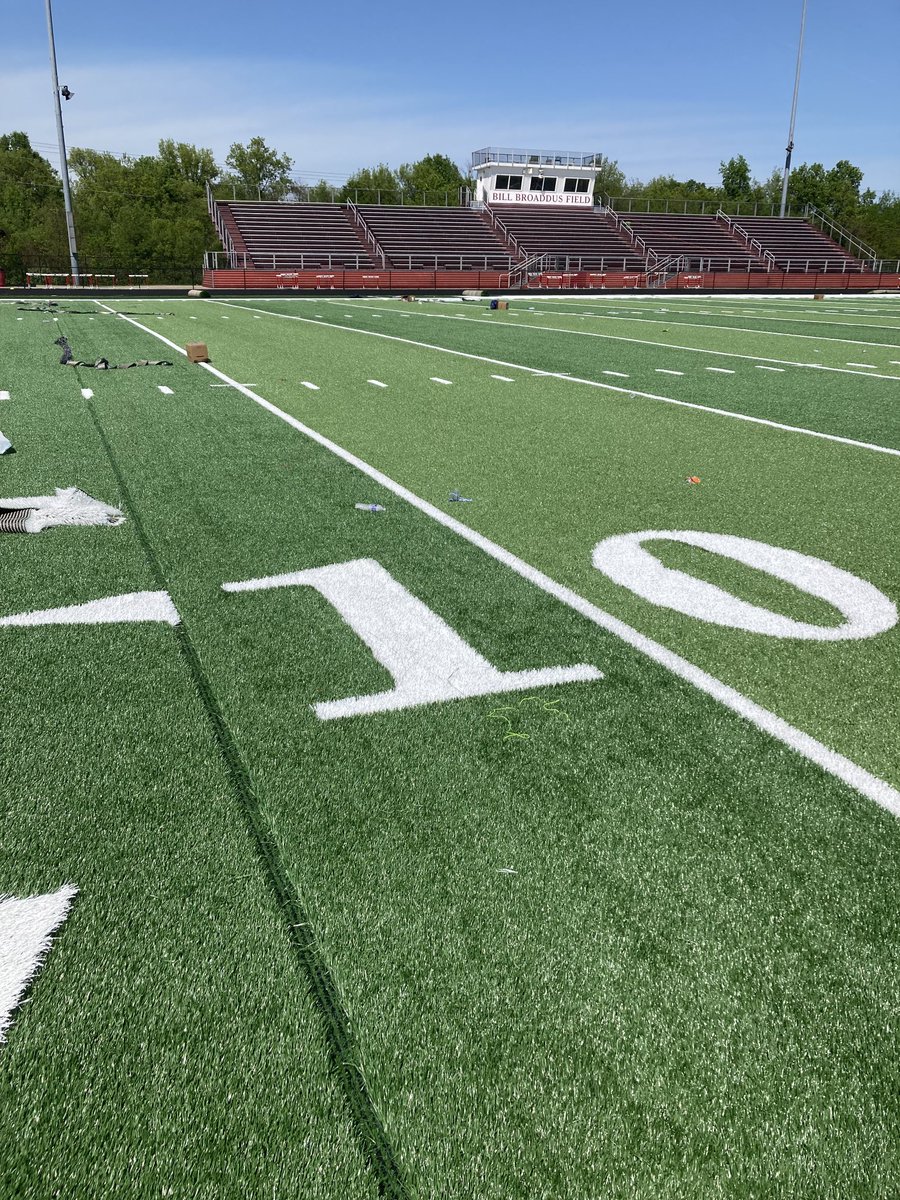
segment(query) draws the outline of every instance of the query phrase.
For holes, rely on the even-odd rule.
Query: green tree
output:
[[[231,145],[226,161],[233,174],[227,179],[241,192],[241,198],[280,200],[290,193],[292,186],[290,175],[294,162],[287,154],[281,154],[269,147],[261,137],[253,137],[247,145],[236,143]]]
[[[730,202],[737,202],[750,199],[752,193],[751,174],[749,165],[744,155],[740,154],[728,160],[720,162],[720,172],[722,183],[722,191],[726,200]]]
[[[402,164],[397,173],[406,203],[459,205],[461,189],[471,188],[472,183],[447,156],[440,154],[430,154],[414,163]]]
[[[339,200],[352,200],[359,203],[397,204],[401,202],[402,187],[398,174],[383,163],[371,168],[362,168],[349,177],[339,194]]]
[[[6,273],[10,283],[24,284],[26,270],[44,267],[51,269],[59,262],[67,262],[67,247],[61,181],[49,163],[32,148],[27,134],[19,131],[0,136],[0,266]]]

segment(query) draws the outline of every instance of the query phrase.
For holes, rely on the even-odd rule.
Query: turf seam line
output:
[[[326,328],[388,340],[449,354],[468,359],[525,371],[533,375],[554,378],[632,397],[651,400],[793,433],[809,436],[900,458],[900,449],[882,446],[802,427],[798,427],[747,414],[696,403],[556,372],[547,371],[521,364],[389,334],[330,323],[313,321],[296,315],[262,311],[263,315],[302,322],[318,328]],[[222,301],[206,300],[206,304],[221,304],[251,312],[248,306]],[[183,349],[154,331],[138,326],[164,341],[174,349],[184,354]],[[874,378],[863,374],[861,378]],[[468,318],[451,318],[464,320]]]
[[[173,631],[182,656],[205,711],[257,855],[262,866],[293,949],[306,976],[310,992],[322,1021],[330,1060],[349,1107],[360,1151],[375,1175],[380,1196],[405,1200],[410,1197],[384,1127],[373,1103],[359,1063],[359,1051],[334,978],[316,942],[309,915],[288,876],[277,850],[275,832],[262,814],[250,774],[183,620]],[[92,403],[87,406],[121,493],[123,506],[128,511],[158,587],[169,591],[166,577],[145,530],[122,473]]]
[[[760,705],[736,690],[553,579],[501,546],[447,514],[366,462],[207,363],[202,367],[217,377],[232,384],[245,396],[422,512],[454,532],[518,574],[674,674],[719,701],[722,705],[894,815],[900,818],[900,793],[888,783]],[[186,352],[157,332],[126,317],[136,327],[167,343],[186,356]]]

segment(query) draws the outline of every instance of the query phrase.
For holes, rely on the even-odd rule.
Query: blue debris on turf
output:
[[[452,502],[458,502],[469,503],[473,502],[471,498],[462,497],[458,489],[454,489],[449,496],[449,500]]]
[[[356,503],[354,507],[358,510],[374,513],[384,512],[385,510],[384,506],[377,504]]]

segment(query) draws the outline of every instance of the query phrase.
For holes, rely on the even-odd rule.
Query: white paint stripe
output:
[[[704,369],[710,372],[721,373],[735,374],[734,370],[716,367],[708,367]]]
[[[162,394],[167,395],[172,395],[174,394],[173,390],[166,386],[162,385],[158,385],[158,389]]]
[[[608,370],[603,370],[602,374],[606,376],[624,378],[629,378],[629,375],[626,373]]]
[[[21,1000],[30,981],[39,969],[50,948],[51,936],[65,920],[78,889],[72,885],[65,885],[56,892],[21,899],[12,896],[0,895],[0,1046],[6,1041],[6,1032],[12,1022],[13,1011]]]
[[[10,395],[9,391],[0,391],[0,400],[10,400]]]
[[[871,370],[876,370],[878,365],[874,364],[867,364],[851,362],[847,362],[846,365],[853,367],[865,368]]]
[[[86,399],[91,399],[94,394],[92,390],[88,388],[82,388],[81,393],[82,397]]]
[[[326,327],[350,334],[373,337],[435,351],[466,359],[524,371],[538,376],[548,376],[583,385],[611,391],[632,397],[652,400],[759,425],[899,457],[900,450],[810,429],[772,421],[767,419],[652,393],[627,389],[614,385],[560,373],[543,371],[533,367],[389,334],[329,323]],[[311,323],[303,317],[272,312],[263,314],[274,318]],[[167,345],[184,354],[183,348],[164,338]],[[205,300],[206,304],[229,304],[229,301]],[[158,337],[163,337],[143,326],[138,326]]]
[[[656,373],[660,373],[672,376],[683,376],[684,372],[679,371],[675,370],[663,369],[655,369]]]
[[[774,367],[766,365],[759,364],[755,364],[755,369],[759,369],[768,371],[773,372],[781,373],[785,373],[783,368]]]
[[[251,400],[439,523],[457,534],[538,587],[678,676],[714,698],[721,704],[896,816],[900,816],[900,793],[889,784],[757,704],[737,691],[547,576],[510,552],[421,498],[380,471],[221,372],[210,363],[200,363],[202,368],[236,387]],[[185,356],[184,349],[130,318],[124,318],[137,327],[165,342]]]
[[[506,382],[516,382],[512,378],[505,376],[497,374],[491,374],[491,378],[501,381]]]
[[[431,381],[444,385],[452,385],[452,381],[439,377],[430,377]]]
[[[381,388],[386,388],[389,386],[387,384],[381,381],[373,379],[366,380],[371,385]]]
[[[106,597],[85,603],[43,610],[23,612],[0,618],[0,626],[39,626],[59,624],[93,624],[159,622],[175,626],[180,623],[180,617],[167,591],[146,591]]]
[[[726,351],[617,335],[555,327],[548,327],[534,324],[516,327],[486,319],[435,313],[420,313],[420,317],[427,320],[450,320],[491,325],[496,329],[524,331],[538,330],[563,335],[596,338],[657,347],[663,349],[750,361],[765,361],[784,365],[815,369],[828,372],[854,375],[858,377],[887,379],[900,381],[900,376],[867,374],[856,370],[849,370],[845,367],[832,367],[817,363],[808,363]],[[304,318],[282,313],[268,312],[269,316],[293,320],[303,320]],[[850,344],[883,346],[893,349],[889,344],[851,342]],[[228,301],[206,301],[206,303],[226,304]],[[710,327],[721,332],[721,326]],[[775,333],[773,336],[790,336]],[[344,326],[332,326],[336,328],[348,328]],[[820,337],[812,340],[828,340]],[[358,308],[368,308],[364,304]]]
[[[308,381],[301,381],[301,385],[309,390],[320,390],[318,386]]]

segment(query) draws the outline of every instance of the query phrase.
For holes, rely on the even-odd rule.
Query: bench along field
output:
[[[0,932],[7,935],[8,984],[0,996],[0,1124],[10,1135],[0,1193],[39,1196],[513,1197],[868,1196],[898,1191],[896,1108],[900,979],[898,690],[900,308],[891,300],[527,299],[509,307],[322,297],[310,300],[74,302],[0,307],[0,427],[17,451],[0,459],[0,511],[74,486],[104,507],[99,522],[0,535],[4,693]],[[61,335],[81,363],[172,362],[117,370],[59,364]],[[212,363],[189,365],[180,349],[202,340]]]

